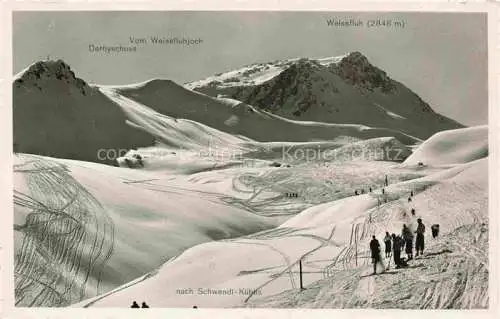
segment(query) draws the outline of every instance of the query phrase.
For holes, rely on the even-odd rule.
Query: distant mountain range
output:
[[[99,150],[106,149],[122,150],[153,145],[157,142],[176,147],[183,147],[171,139],[172,125],[165,122],[180,119],[193,121],[241,138],[242,143],[279,141],[288,142],[330,141],[346,137],[362,140],[377,137],[394,137],[406,145],[415,144],[439,131],[460,128],[464,126],[437,113],[417,95],[402,84],[390,78],[385,72],[374,66],[358,51],[343,56],[316,60],[306,59],[295,59],[252,65],[181,86],[169,80],[152,80],[139,84],[112,87],[91,86],[77,76],[64,61],[39,61],[14,77],[13,85],[14,145],[15,151],[57,157],[109,163],[114,161],[99,159],[96,155]],[[151,110],[147,124],[133,116],[130,108],[146,107]],[[194,134],[184,127],[174,127],[186,137]],[[129,100],[127,107],[116,101],[114,96]]]

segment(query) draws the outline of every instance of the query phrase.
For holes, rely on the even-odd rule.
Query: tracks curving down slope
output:
[[[27,190],[14,190],[14,199],[15,209],[27,211],[23,223],[13,225],[20,242],[16,243],[15,257],[15,294],[16,306],[28,307],[53,306],[66,306],[102,292],[101,281],[101,273],[113,252],[115,231],[114,224],[101,204],[81,185],[69,174],[64,166],[38,157],[23,156],[24,163],[14,167],[14,174],[22,174],[26,180]]]

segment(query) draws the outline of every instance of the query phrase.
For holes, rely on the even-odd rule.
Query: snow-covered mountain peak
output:
[[[69,65],[59,58],[58,60],[49,60],[39,61],[33,64],[15,76],[14,84],[19,87],[28,85],[33,85],[37,86],[45,82],[56,81],[62,81],[68,84],[75,86],[83,92],[88,86],[85,81],[75,76],[75,74],[71,69]]]
[[[185,84],[185,87],[193,90],[205,87],[213,87],[224,88],[238,86],[247,86],[258,85],[271,80],[289,68],[298,64],[301,65],[308,65],[327,66],[334,65],[340,62],[346,55],[338,56],[314,59],[305,58],[303,57],[280,60],[264,63],[256,63],[245,66],[241,68],[226,72],[216,74],[207,78]]]

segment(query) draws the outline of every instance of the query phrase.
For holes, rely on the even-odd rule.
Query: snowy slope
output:
[[[410,185],[424,187],[416,191],[412,206],[405,202],[405,198],[393,200],[376,210],[368,211],[371,221],[366,232],[366,223],[353,227],[354,239],[360,232],[361,240],[358,244],[355,240],[340,257],[327,267],[329,273],[322,279],[315,282],[306,280],[306,290],[301,293],[294,289],[269,297],[256,299],[247,306],[254,307],[263,307],[294,308],[299,307],[322,308],[354,308],[455,309],[488,308],[488,209],[487,205],[488,165],[487,159],[482,159],[477,161],[451,169],[447,172],[426,177],[421,180],[408,182],[409,189],[416,189]],[[397,270],[392,269],[379,276],[369,276],[371,266],[369,262],[367,247],[372,233],[381,241],[385,231],[398,233],[403,222],[415,228],[415,218],[422,218],[427,227],[426,238],[426,249],[423,256],[411,261],[409,268]],[[316,222],[309,223],[310,227],[319,226],[331,222],[338,222],[334,209],[344,213],[345,209],[351,210],[353,206],[349,203],[342,201],[346,205],[333,207],[324,214],[317,210],[308,210],[308,215],[316,215]],[[430,224],[439,223],[441,236],[433,240],[430,235]],[[322,262],[316,262],[312,256],[305,269],[316,269]],[[302,223],[301,214],[286,224],[289,228]],[[409,207],[415,208],[417,213],[415,217],[408,216]],[[393,191],[389,190],[389,196],[394,196]],[[385,259],[385,265],[393,262]]]
[[[154,136],[165,145],[175,148],[194,149],[200,149],[206,147],[210,147],[220,148],[234,146],[247,142],[251,142],[251,140],[225,133],[202,124],[190,120],[173,118],[169,116],[158,113],[149,108],[119,94],[114,90],[110,88],[100,88],[100,91],[112,101],[120,106],[130,121],[147,132]]]
[[[408,159],[403,164],[415,165],[419,162],[430,165],[451,164],[465,163],[488,156],[488,126],[477,126],[468,128],[446,131],[437,133],[420,145]]]
[[[376,160],[383,161],[393,161],[400,162],[406,159],[411,154],[411,150],[396,139],[392,137],[384,137],[380,138],[375,138],[348,144],[325,154],[325,158],[334,161],[357,161],[355,160],[368,161]]]
[[[369,271],[368,242],[372,233],[380,239],[385,231],[399,233],[403,222],[414,227],[416,217],[422,217],[429,230],[432,223],[441,223],[442,236],[453,237],[465,227],[477,229],[487,227],[487,158],[427,176],[390,185],[383,196],[378,188],[372,193],[324,203],[307,209],[275,229],[235,239],[198,245],[165,264],[156,272],[143,280],[119,289],[112,294],[83,302],[74,306],[126,307],[130,300],[143,299],[154,307],[219,307],[250,306],[256,307],[279,306],[299,307],[305,304],[315,307],[323,305],[354,307],[409,307],[417,304],[424,308],[461,307],[485,307],[488,300],[487,290],[484,282],[487,258],[484,254],[465,258],[464,265],[457,267],[450,265],[441,284],[449,288],[425,301],[426,294],[419,294],[407,299],[397,300],[385,290],[400,289],[404,285],[394,283],[408,275],[418,291],[429,289],[439,290],[435,283],[438,277],[433,272],[440,265],[452,262],[453,255],[440,255],[439,245],[432,243],[425,258],[414,261],[414,267],[428,268],[391,271],[377,279],[377,287],[381,292],[366,291],[366,283],[363,278]],[[318,290],[304,292],[304,297],[296,298],[298,286],[298,261],[301,257],[305,268],[304,283],[306,287],[321,285],[323,295],[328,294],[328,298],[315,295],[315,304],[308,303],[307,295]],[[340,303],[329,290],[333,282],[336,286],[349,287],[349,291],[355,298],[347,298]],[[405,199],[412,189],[415,193],[413,204],[418,214],[413,217],[409,214],[410,206]],[[384,278],[392,273],[394,277],[389,288]],[[487,234],[477,233],[481,235],[477,245],[483,245]],[[458,249],[458,240],[450,248],[453,253]],[[326,285],[321,280],[325,278],[329,278]],[[427,232],[427,242],[432,241]]]
[[[175,183],[168,174],[157,174],[78,161],[54,159],[30,155],[20,154],[15,156],[14,179],[14,204],[16,305],[21,306],[65,306],[107,291],[152,271],[187,248],[199,243],[249,234],[274,226],[272,221],[225,203],[222,194],[213,192],[211,186],[197,183]]]
[[[98,153],[99,149],[128,149],[143,146],[153,145],[154,141],[153,137],[130,124],[120,108],[95,88],[91,87],[81,79],[77,78],[67,64],[60,60],[39,62],[32,65],[23,72],[17,75],[13,85],[13,128],[14,150],[19,152],[105,163],[110,164],[112,160],[99,158]]]
[[[262,110],[256,110],[254,106],[236,101],[226,97],[210,97],[204,94],[188,90],[171,81],[163,80],[152,80],[140,85],[134,86],[113,87],[114,91],[130,100],[137,102],[150,108],[158,113],[177,119],[185,119],[201,123],[217,130],[238,136],[243,136],[259,142],[304,142],[332,140],[340,136],[349,136],[363,139],[387,136],[394,136],[404,144],[409,145],[416,143],[419,139],[395,129],[389,129],[383,126],[375,127],[345,122],[333,123],[291,120]]]
[[[209,147],[220,149],[253,151],[255,142],[299,142],[332,141],[340,138],[365,139],[380,137],[394,137],[406,145],[412,145],[420,141],[417,137],[383,126],[377,127],[346,122],[334,123],[292,120],[257,108],[251,105],[226,97],[213,98],[206,95],[188,90],[168,80],[152,80],[137,84],[116,87],[110,86],[91,86],[77,77],[67,64],[60,60],[35,63],[16,76],[14,83],[14,145],[15,151],[56,157],[115,164],[115,159],[98,155],[104,150],[112,150],[121,154],[129,150],[154,145],[155,141],[171,149],[205,150]]]

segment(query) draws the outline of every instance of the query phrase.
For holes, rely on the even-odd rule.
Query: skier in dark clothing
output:
[[[380,249],[380,245],[378,241],[375,237],[376,236],[372,236],[372,240],[370,242],[371,257],[372,257],[374,271],[373,274],[376,274],[376,269],[377,263],[381,263]]]
[[[424,246],[424,240],[425,226],[422,221],[423,220],[419,218],[417,221],[418,224],[417,229],[415,232],[417,234],[416,237],[416,256],[423,254]]]
[[[392,238],[388,232],[386,232],[386,236],[384,237],[385,249],[385,254],[386,258],[390,258],[392,245]]]
[[[411,212],[412,216],[415,216],[415,209],[413,208],[412,207]]]
[[[388,178],[386,174],[385,177],[385,186],[388,186]]]
[[[414,195],[413,191],[411,191],[410,197],[413,197]]]
[[[369,190],[370,194],[372,192],[372,188],[370,186]]]
[[[144,302],[142,302],[142,304],[141,308],[149,308],[149,306]]]
[[[401,237],[397,236],[393,233],[392,235],[393,251],[393,257],[395,265],[395,268],[401,268],[403,264],[403,263],[401,259],[401,250],[404,243],[403,239]]]
[[[382,188],[382,194],[385,194],[385,190],[386,189]]]
[[[411,202],[412,200],[412,198],[410,196],[408,199],[408,202]]]
[[[131,308],[140,308],[136,301],[133,301],[133,305],[132,303]]]
[[[433,224],[431,227],[432,234],[433,238],[436,238],[438,236],[439,232],[439,224]]]
[[[413,235],[410,229],[405,225],[403,225],[402,236],[405,242],[405,251],[408,257],[408,261],[409,260],[413,259]]]
[[[358,192],[359,191],[355,190],[355,195],[358,195]]]

